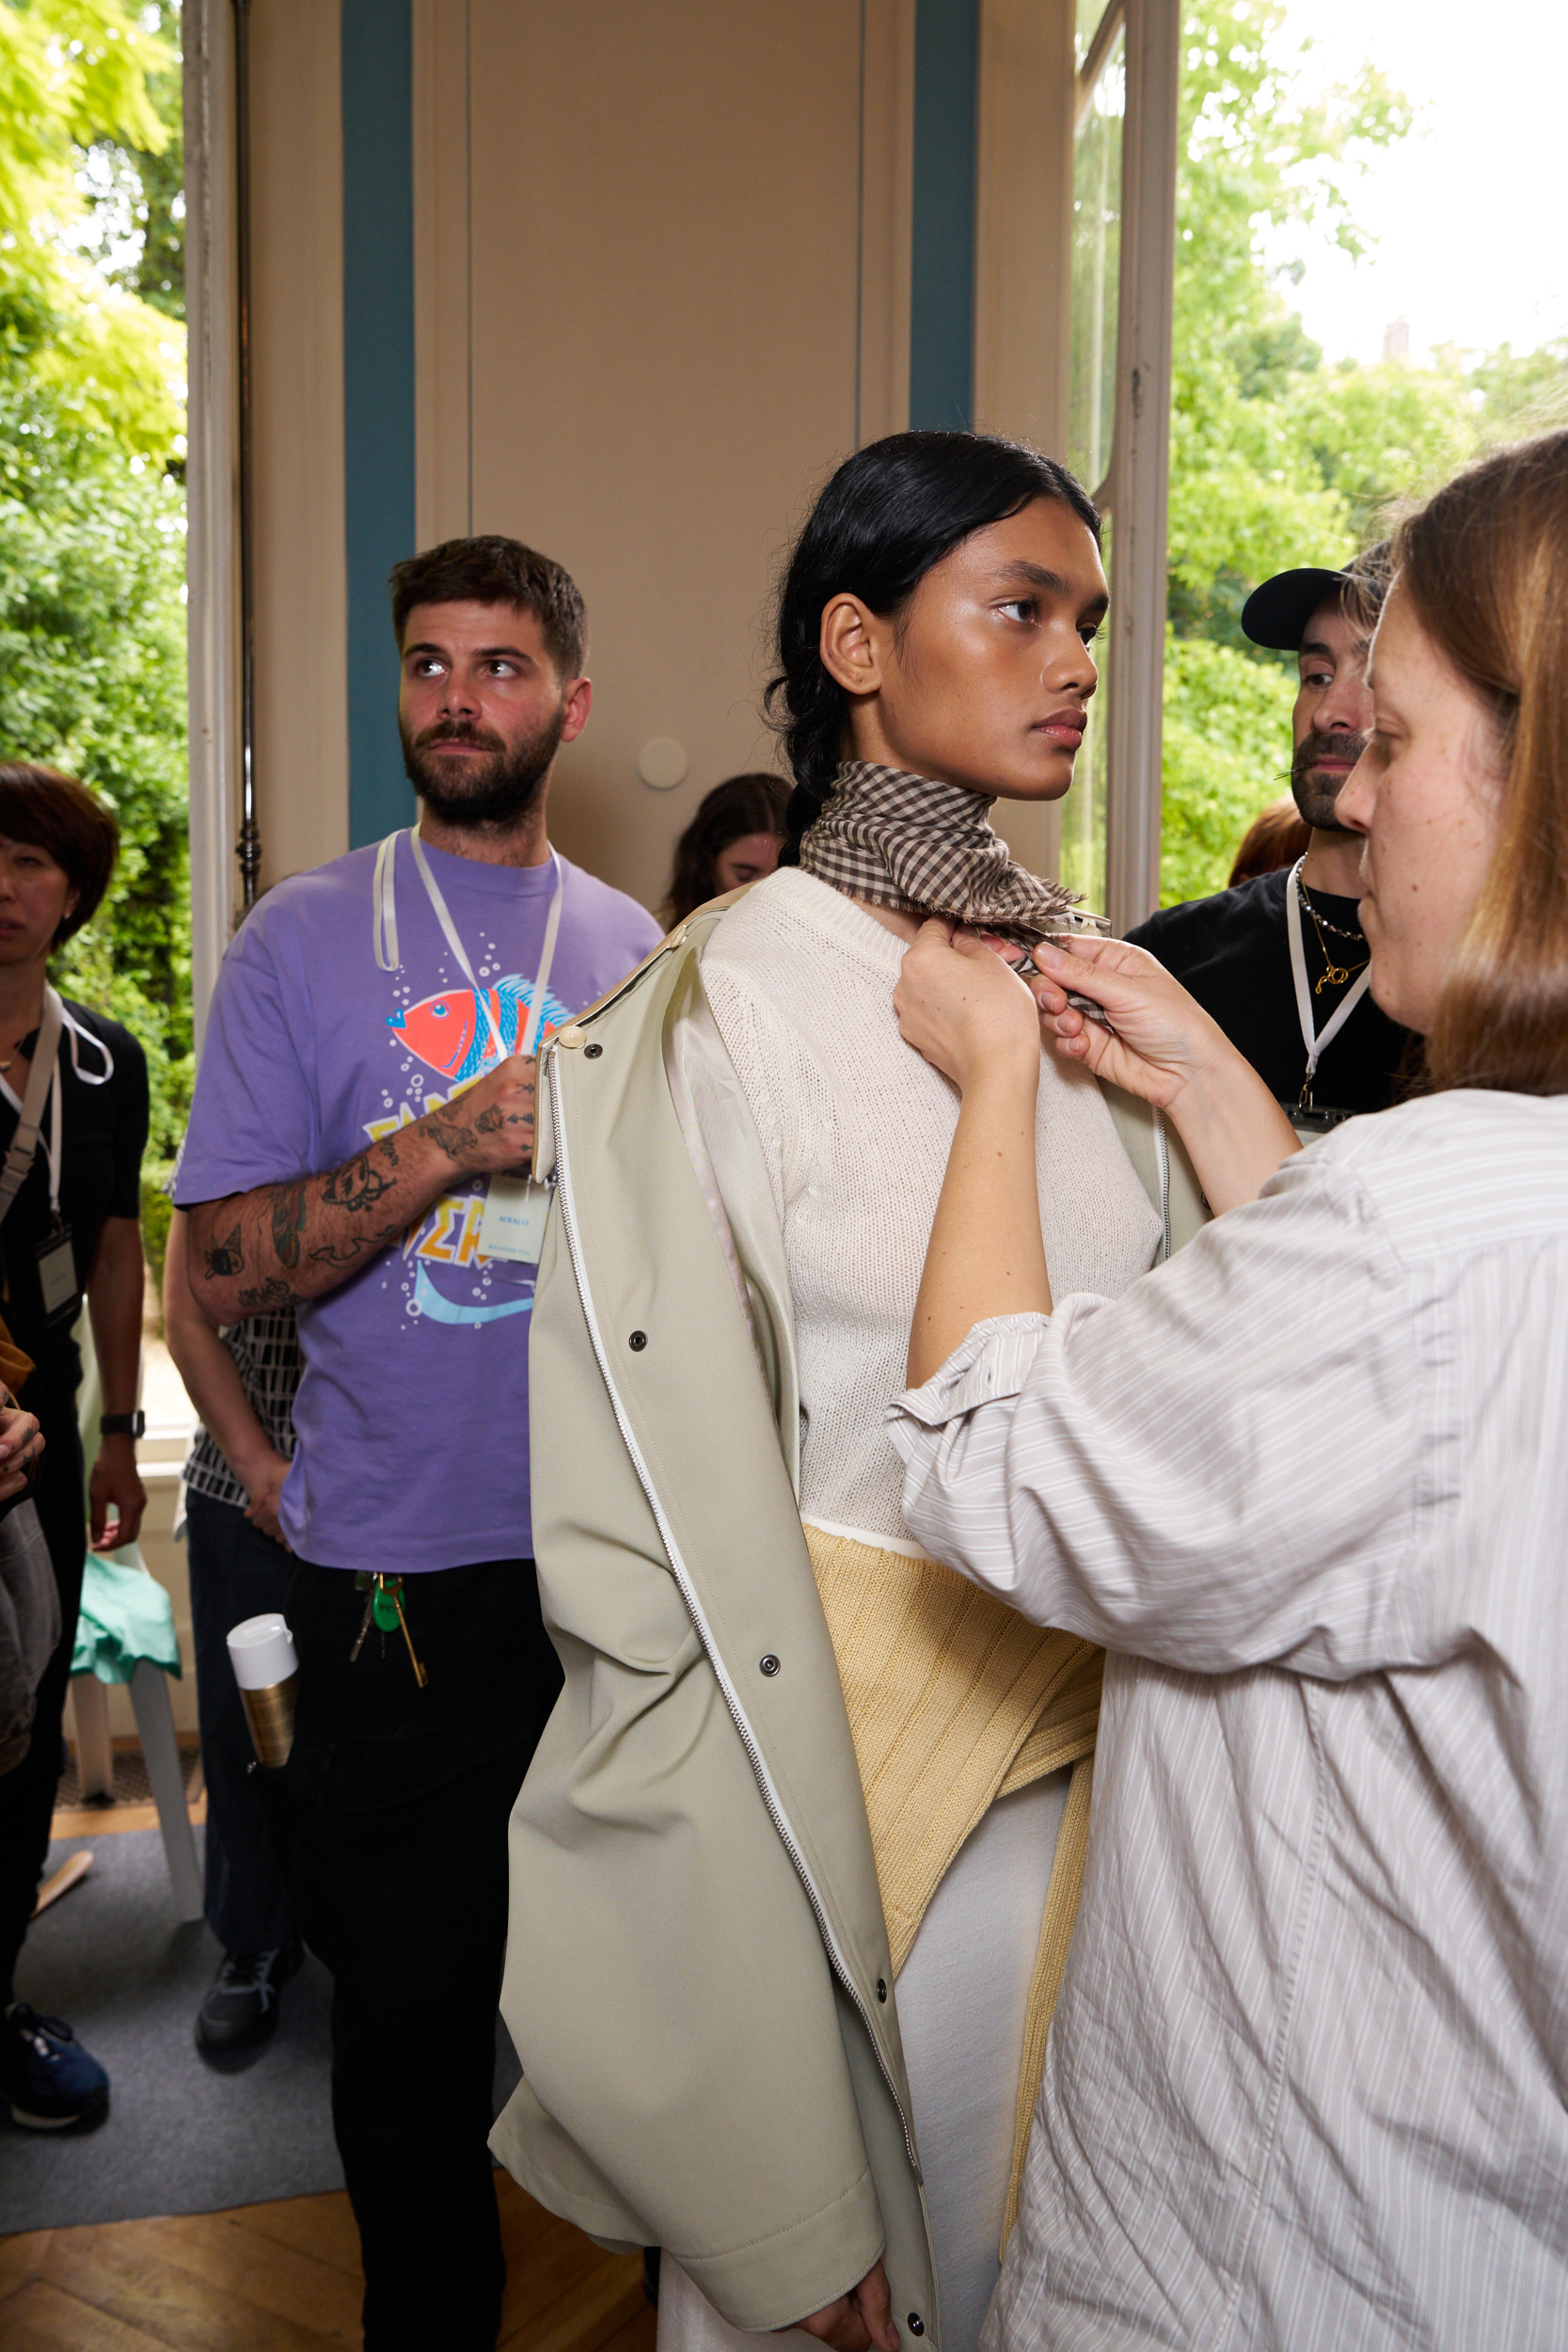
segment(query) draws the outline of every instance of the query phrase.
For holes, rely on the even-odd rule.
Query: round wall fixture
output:
[[[687,777],[689,763],[686,750],[680,742],[669,738],[656,738],[644,744],[637,759],[638,773],[644,784],[655,790],[665,791],[679,786]]]

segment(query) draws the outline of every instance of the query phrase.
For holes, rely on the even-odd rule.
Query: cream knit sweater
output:
[[[703,960],[703,981],[760,1137],[783,1228],[795,1312],[802,1408],[800,1509],[806,1520],[887,1547],[911,1547],[900,1515],[902,1467],[884,1432],[884,1408],[904,1388],[909,1329],[958,1108],[956,1089],[900,1039],[892,1000],[904,944],[852,900],[799,869],[784,869],[759,883],[728,914]],[[1078,1291],[1118,1296],[1153,1261],[1160,1227],[1092,1077],[1047,1055],[1042,1061],[1037,1150],[1044,1236],[1054,1299]]]

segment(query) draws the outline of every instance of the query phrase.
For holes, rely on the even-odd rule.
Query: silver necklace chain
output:
[[[1298,868],[1295,878],[1296,890],[1303,908],[1322,929],[1337,937],[1357,945],[1366,946],[1365,933],[1358,928],[1353,931],[1332,922],[1313,905]]]

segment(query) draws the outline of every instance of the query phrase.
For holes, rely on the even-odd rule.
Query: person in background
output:
[[[1311,829],[1299,813],[1293,797],[1286,795],[1268,804],[1252,821],[1240,842],[1227,885],[1227,890],[1263,874],[1291,867],[1305,856],[1311,844]]]
[[[303,1367],[293,1301],[259,1312],[218,1333],[203,1315],[190,1289],[184,1214],[173,1212],[165,1266],[164,1312],[168,1351],[202,1422],[184,1470],[186,1534],[202,1761],[208,1802],[205,1839],[205,1912],[225,1957],[197,2015],[198,2046],[219,2051],[261,2044],[277,2029],[281,1988],[297,1968],[301,1955],[286,1887],[271,1842],[255,1772],[253,1746],[226,1647],[229,1629],[250,1616],[285,1611],[292,1560],[277,1519],[280,1494],[295,1448],[293,1405]]]
[[[1371,629],[1386,586],[1386,550],[1376,548],[1342,572],[1306,567],[1278,574],[1253,592],[1242,612],[1243,629],[1256,644],[1297,654],[1300,682],[1293,711],[1292,794],[1310,844],[1287,871],[1265,871],[1224,893],[1158,912],[1127,934],[1180,980],[1252,1065],[1279,1102],[1316,1124],[1389,1105],[1411,1050],[1410,1033],[1386,1014],[1369,993],[1370,952],[1360,924],[1361,841],[1337,820],[1336,799],[1364,749],[1372,718],[1366,662]]]
[[[547,1196],[531,1184],[536,1043],[618,981],[658,943],[658,928],[643,909],[558,855],[546,836],[547,794],[559,746],[579,736],[591,713],[583,601],[563,567],[512,539],[453,540],[397,565],[391,580],[404,765],[421,803],[418,826],[275,885],[231,943],[217,982],[175,1196],[188,1215],[190,1286],[208,1321],[224,1327],[296,1301],[304,1369],[294,1412],[297,1443],[277,1515],[295,1561],[285,1611],[300,1659],[293,1751],[268,1787],[296,1930],[333,1973],[333,2121],[362,2245],[367,2352],[491,2352],[499,2325],[505,2270],[487,2140],[506,1921],[508,1816],[562,1678],[540,1613],[531,1529],[528,1335]]]
[[[785,836],[784,817],[788,787],[773,774],[758,771],[737,774],[718,785],[704,798],[692,821],[678,839],[666,910],[671,929],[686,919],[698,906],[775,871]]]
[[[18,2124],[51,2130],[93,2118],[107,2106],[108,2076],[62,2021],[16,1999],[15,1972],[48,1849],[87,1547],[83,1457],[76,1406],[82,1367],[73,1329],[85,1293],[102,1384],[101,1441],[88,1487],[92,1544],[98,1550],[135,1542],[147,1501],[135,1460],[144,1286],[138,1189],[150,1112],[147,1067],[141,1048],[122,1025],[73,1001],[62,1003],[48,982],[49,960],[96,912],[115,868],[119,831],[112,812],[79,781],[39,765],[0,764],[0,1145],[16,1145],[24,1116],[33,1136],[0,1229],[5,1321],[14,1343],[34,1361],[25,1394],[48,1443],[33,1490],[59,1591],[63,1629],[40,1685],[27,1756],[0,1781],[0,2088]]]

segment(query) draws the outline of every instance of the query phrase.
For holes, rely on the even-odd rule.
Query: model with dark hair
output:
[[[108,2103],[108,2075],[60,2020],[15,1998],[14,1976],[47,1851],[87,1538],[77,1398],[83,1370],[73,1329],[85,1295],[102,1382],[102,1438],[87,1488],[94,1548],[135,1542],[147,1501],[135,1460],[144,1283],[139,1184],[149,1118],[148,1073],[141,1047],[120,1024],[55,993],[48,979],[50,959],[95,914],[112,877],[119,840],[114,813],[80,781],[43,766],[0,765],[0,1138],[10,1148],[21,1135],[26,1153],[21,1184],[0,1209],[5,1327],[33,1365],[24,1390],[47,1442],[33,1491],[60,1593],[62,1634],[40,1685],[28,1753],[0,1782],[0,2087],[17,2123],[52,2130],[96,2116]]]
[[[1056,800],[1069,789],[1097,675],[1092,647],[1108,603],[1094,508],[1067,469],[1029,450],[989,437],[910,433],[859,453],[832,476],[803,532],[783,582],[773,696],[795,776],[784,868],[738,905],[703,961],[705,992],[774,1171],[791,1282],[803,1410],[800,1502],[860,1757],[896,1976],[898,2017],[932,2227],[946,2352],[970,2352],[997,2273],[1035,1964],[1076,1751],[1073,1740],[1032,1743],[1063,1664],[1047,1635],[1015,1655],[1016,1618],[922,1555],[901,1518],[899,1464],[880,1422],[903,1349],[956,1108],[950,1089],[900,1041],[892,999],[905,945],[930,912],[1028,944],[1069,916],[1069,894],[1018,867],[988,820],[993,799]],[[1036,1132],[1041,1208],[1080,1287],[1123,1289],[1151,1263],[1159,1227],[1095,1087],[1056,1081],[1053,1063]],[[665,2347],[714,2342],[712,2320],[674,2265],[661,2292]]]
[[[752,771],[729,777],[705,794],[693,819],[678,838],[665,913],[672,926],[679,923],[708,899],[759,880],[776,869],[784,844],[787,787],[775,774]]]
[[[928,2333],[944,2352],[974,2352],[997,2266],[1084,1858],[1101,1659],[1087,1644],[1028,1627],[911,1540],[883,1410],[895,1389],[958,1104],[952,1089],[900,1041],[892,999],[907,942],[932,910],[1023,948],[1075,920],[1069,894],[1017,866],[988,820],[993,800],[1052,801],[1068,791],[1097,677],[1093,645],[1108,602],[1094,508],[1067,470],[1027,448],[981,435],[911,432],[862,450],[825,486],[783,580],[773,700],[794,775],[787,862],[728,908],[695,919],[587,1034],[584,1053],[550,1051],[560,1206],[580,1289],[569,1290],[562,1259],[542,1287],[532,1346],[553,1363],[553,1439],[539,1450],[542,1595],[566,1666],[567,1694],[515,1814],[508,2011],[528,2079],[496,2142],[530,2187],[603,2235],[644,2228],[663,2245],[661,2352],[717,2352],[747,2331],[798,2324],[845,2352]],[[1118,1295],[1163,1248],[1163,1223],[1100,1088],[1054,1059],[1043,1067],[1033,1135],[1041,1214],[1075,1285]],[[624,1454],[657,1507],[667,1572],[613,1616],[645,1543],[615,1462]],[[715,1780],[737,1762],[711,1726],[727,1709],[773,1815],[716,1815]],[[747,1359],[699,1394],[705,1366],[726,1364],[738,1297],[773,1395],[775,1426],[752,1423]],[[606,1976],[625,1928],[589,1934],[610,1885],[638,1901],[638,1986]],[[562,2191],[568,2137],[636,2218]],[[562,2010],[589,1973],[599,1986],[594,2050]],[[715,1488],[736,1488],[749,1522],[732,1540],[712,1530]],[[705,1291],[712,1210],[737,1283]],[[613,2010],[630,2077],[606,2080],[605,2017]],[[756,1921],[756,1949],[721,1971],[708,1963]],[[659,1158],[671,1094],[689,1152]],[[609,1819],[641,1831],[622,1860],[605,1847]],[[558,1880],[566,1851],[593,1854],[593,1879]],[[609,1381],[618,1420],[587,1442]],[[716,1679],[689,1653],[694,1624]]]

